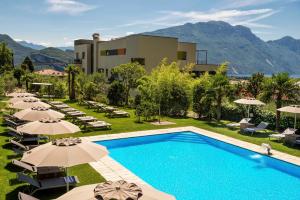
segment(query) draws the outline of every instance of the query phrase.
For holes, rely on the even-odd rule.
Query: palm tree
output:
[[[78,74],[80,70],[79,69],[77,66],[73,65],[68,65],[70,66],[67,66],[65,70],[68,74],[68,82],[69,98],[71,100],[75,100],[76,98],[75,90],[75,86],[76,74]]]
[[[270,79],[268,79],[265,81],[263,90],[262,99],[267,102],[274,100],[276,105],[276,129],[279,130],[280,114],[280,113],[277,109],[281,108],[284,101],[293,101],[297,100],[297,96],[299,93],[299,87],[294,79],[290,78],[288,73],[278,73],[277,75],[273,75]]]
[[[215,75],[211,77],[211,81],[209,89],[211,95],[213,95],[213,97],[216,103],[216,110],[217,120],[219,121],[221,118],[222,100],[223,102],[224,97],[229,96],[227,95],[231,94],[231,86],[228,78],[226,75],[227,67],[227,63],[223,63],[225,64],[222,64]]]

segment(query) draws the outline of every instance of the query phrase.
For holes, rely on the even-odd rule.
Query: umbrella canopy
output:
[[[254,98],[242,98],[244,99],[240,99],[233,101],[238,104],[249,105],[264,105],[266,104]]]
[[[37,96],[35,94],[24,92],[12,92],[14,93],[10,93],[5,96],[11,97],[22,96],[26,96],[30,97]]]
[[[79,139],[80,138],[65,138],[63,139],[58,139],[53,141],[37,147],[31,150],[24,153],[21,161],[32,164],[37,167],[50,166],[70,167],[73,166],[86,163],[99,161],[100,159],[108,154],[106,147],[99,145],[95,143]]]
[[[294,129],[296,129],[297,119],[297,114],[299,114],[300,112],[300,105],[292,105],[284,107],[277,109],[277,110],[281,112],[293,113],[294,115],[295,120],[294,125]]]
[[[9,99],[8,103],[9,102],[11,104],[13,104],[24,100],[25,99],[33,99],[39,101],[39,99],[38,98],[24,95],[20,95],[18,96],[17,96],[13,98]]]
[[[261,106],[266,104],[254,98],[243,98],[241,99],[235,100],[234,102],[238,104],[248,105],[246,106],[248,106],[247,110],[249,111],[247,111],[248,115],[248,119],[250,116],[250,106],[253,105]]]
[[[61,113],[48,108],[42,107],[32,107],[18,112],[14,114],[14,116],[21,120],[28,121],[37,121],[45,118],[56,119],[61,119],[65,117],[65,115]]]
[[[57,135],[62,134],[75,133],[80,131],[79,127],[69,122],[64,120],[56,119],[45,118],[40,120],[27,123],[23,125],[17,127],[17,130],[21,132],[33,135]]]
[[[102,186],[106,186],[110,187],[112,183],[113,182],[108,182],[106,183],[87,185],[83,186],[74,188],[74,189],[58,198],[57,200],[98,200],[102,198],[98,198],[96,197],[99,193],[99,189],[104,187]],[[141,197],[137,198],[140,200],[176,200],[174,199],[176,198],[171,195],[164,193],[153,188],[145,185],[137,186],[134,183],[134,188],[141,188],[136,190],[134,190],[139,192],[141,189]],[[115,199],[122,200],[121,198],[117,198]],[[125,182],[123,181],[117,181],[120,182]],[[105,200],[108,198],[103,198]],[[116,188],[113,189],[116,191]]]
[[[50,105],[40,101],[36,99],[26,98],[28,99],[23,99],[23,101],[19,101],[9,106],[12,108],[19,109],[26,109],[34,107],[44,107],[48,108],[52,107]]]

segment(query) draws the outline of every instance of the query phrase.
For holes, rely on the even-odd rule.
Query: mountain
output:
[[[179,26],[167,28],[145,33],[146,34],[160,36],[166,36],[177,37],[180,41],[193,42],[197,43],[197,49],[208,50],[208,63],[219,64],[225,61],[230,62],[229,73],[232,74],[251,74],[255,72],[261,72],[268,74],[285,71],[294,74],[300,74],[300,55],[289,48],[270,42],[265,42],[252,33],[250,29],[241,25],[233,26],[223,21],[211,21],[209,22],[189,23]]]
[[[25,47],[28,47],[36,50],[40,50],[46,48],[45,46],[41,45],[28,42],[24,41],[18,41],[18,43]]]
[[[14,59],[15,65],[17,65],[21,64],[26,56],[29,56],[33,62],[36,67],[40,69],[43,68],[51,66],[49,67],[59,70],[63,70],[64,67],[73,60],[73,52],[72,50],[68,50],[64,51],[60,49],[51,47],[49,48],[44,48],[40,50],[38,50],[28,47],[22,45],[18,42],[14,41],[11,37],[5,34],[0,34],[0,42],[5,42],[8,46],[8,47],[12,49],[14,53]]]
[[[300,55],[300,39],[295,39],[289,36],[287,36],[280,39],[271,41],[268,41],[269,44],[276,45],[282,47],[284,47]]]

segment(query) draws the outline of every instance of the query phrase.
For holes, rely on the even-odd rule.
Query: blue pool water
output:
[[[144,180],[158,189],[174,195],[179,200],[221,200],[225,199],[236,200],[300,200],[300,167],[247,150],[204,136],[190,132],[181,132],[176,133],[115,140],[101,141],[96,143],[106,146],[110,152],[110,156]]]

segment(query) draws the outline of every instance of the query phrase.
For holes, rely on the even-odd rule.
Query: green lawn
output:
[[[89,115],[94,116],[100,119],[108,122],[112,124],[112,130],[108,130],[76,133],[68,136],[76,137],[97,135],[106,134],[114,134],[124,132],[174,127],[187,126],[194,126],[242,140],[260,145],[262,142],[270,143],[274,149],[291,154],[291,155],[300,156],[300,150],[298,149],[288,147],[280,143],[269,141],[267,134],[264,133],[252,136],[240,134],[237,130],[230,130],[225,127],[225,121],[218,123],[214,122],[202,121],[189,118],[178,119],[170,118],[163,118],[166,120],[177,123],[173,125],[163,126],[156,126],[146,122],[144,123],[135,123],[134,110],[124,109],[131,113],[131,118],[114,118],[112,119],[105,117],[103,113],[98,113],[83,106],[80,106],[76,103],[69,102],[65,101],[71,106],[85,112]],[[12,151],[8,142],[9,137],[5,132],[5,127],[0,126],[0,143],[1,147],[0,160],[0,199],[16,199],[17,192],[26,189],[26,185],[18,182],[16,179],[16,172],[21,170],[10,164],[11,160],[17,158]],[[104,181],[103,177],[102,177],[87,164],[77,166],[70,168],[70,174],[79,176],[80,185],[90,184]],[[46,199],[50,199],[56,197],[65,192],[64,188],[59,190],[52,190],[46,193],[45,191],[38,193],[36,193],[39,198]],[[0,105],[2,109],[5,105],[1,103]]]

